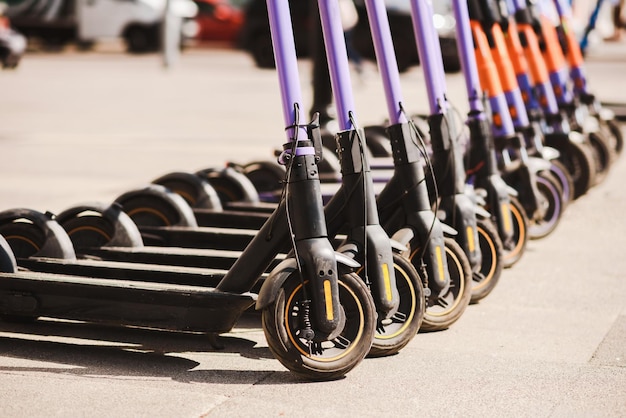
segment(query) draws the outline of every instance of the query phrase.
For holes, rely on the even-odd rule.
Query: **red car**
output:
[[[198,13],[195,19],[198,25],[198,33],[195,38],[201,41],[219,41],[236,42],[239,33],[244,21],[244,14],[243,10],[232,3],[228,0],[194,0],[198,8]]]

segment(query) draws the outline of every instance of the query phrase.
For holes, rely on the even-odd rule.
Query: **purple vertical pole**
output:
[[[474,48],[471,31],[469,24],[469,15],[467,5],[464,0],[453,0],[453,5],[456,24],[456,33],[459,55],[461,59],[461,64],[465,80],[469,102],[470,114],[474,114],[479,115],[481,119],[485,117],[482,102],[480,97],[482,93],[478,73],[476,61],[474,54]]]
[[[445,114],[448,109],[447,102],[445,96],[445,87],[442,83],[442,79],[441,70],[443,66],[442,62],[437,63],[437,60],[442,60],[441,54],[435,50],[434,45],[433,38],[435,34],[432,11],[432,5],[426,0],[411,0],[411,13],[413,22],[413,26],[422,68],[424,72],[426,83],[431,115],[438,114]]]
[[[352,88],[348,58],[343,29],[341,25],[341,21],[339,8],[337,0],[318,0],[322,28],[324,35],[326,49],[327,59],[329,66],[331,82],[337,110],[338,123],[340,130],[345,131],[353,129],[349,114],[354,111],[354,106]]]
[[[385,6],[383,0],[365,0],[366,6],[378,67],[382,77],[390,121],[391,124],[406,123],[407,119],[401,109],[402,97],[400,87],[400,77],[388,19]]]
[[[305,122],[305,113],[302,105],[301,90],[293,33],[288,0],[267,0],[268,13],[275,60],[280,86],[284,120],[287,127],[293,126],[297,119],[301,125]],[[307,140],[306,128],[297,128],[290,128],[286,130],[288,140]],[[294,104],[299,104],[298,115],[294,114]],[[306,153],[312,151],[306,149],[298,150],[299,154]]]
[[[588,93],[587,88],[587,79],[582,65],[572,65],[570,60],[571,69],[570,67],[570,77],[573,81],[573,90],[579,95]],[[561,21],[561,25],[564,31],[569,31],[574,30],[569,25],[572,20],[571,8],[569,4],[565,3],[561,0],[554,0],[555,6]]]

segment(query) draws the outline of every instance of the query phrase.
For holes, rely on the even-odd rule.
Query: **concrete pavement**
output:
[[[272,357],[255,316],[245,316],[231,333],[224,335],[225,350],[212,350],[203,336],[42,321],[34,325],[0,324],[0,417],[162,417],[355,416],[626,417],[626,258],[622,255],[626,244],[626,187],[626,165],[621,157],[605,181],[570,206],[556,232],[543,240],[530,242],[522,261],[502,274],[501,281],[489,297],[468,309],[461,319],[445,332],[421,333],[397,356],[366,360],[339,382],[300,383]],[[241,52],[222,49],[188,51],[175,69],[164,71],[157,56],[131,57],[110,49],[91,53],[35,54],[26,56],[17,72],[0,72],[0,210],[22,207],[58,212],[81,201],[106,201],[172,170],[195,170],[234,161],[271,158],[271,150],[285,141],[275,72],[255,69],[250,58]],[[588,57],[591,88],[604,101],[623,101],[626,45],[599,45]],[[382,122],[386,109],[375,67],[369,67],[365,79],[355,81],[356,114],[362,124]],[[403,74],[403,90],[408,108],[415,113],[427,110],[421,68]],[[447,78],[450,97],[463,114],[464,87],[458,74]],[[304,102],[310,101],[308,62],[300,62]]]

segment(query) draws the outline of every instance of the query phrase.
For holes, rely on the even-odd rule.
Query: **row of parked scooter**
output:
[[[261,321],[270,350],[285,367],[304,379],[327,380],[343,376],[367,356],[384,356],[399,352],[420,331],[445,331],[461,317],[467,306],[489,296],[503,272],[521,259],[530,239],[543,239],[556,229],[568,205],[603,180],[623,146],[621,126],[588,90],[580,50],[569,27],[568,3],[556,0],[557,25],[527,1],[454,0],[457,36],[470,107],[467,118],[459,118],[446,97],[446,82],[429,0],[413,0],[413,17],[418,49],[427,85],[429,115],[409,115],[399,87],[399,75],[384,4],[377,0],[365,0],[377,58],[386,94],[388,120],[382,126],[357,126],[345,44],[334,0],[319,0],[339,129],[332,132],[315,119],[305,124],[291,23],[286,0],[271,1],[269,11],[288,142],[276,153],[276,159],[163,175],[147,186],[121,194],[112,204],[78,205],[55,215],[24,208],[0,212],[0,315],[6,320],[30,321],[45,317],[206,333],[212,346],[219,347],[218,334],[230,331],[244,312],[253,306],[262,312]]]

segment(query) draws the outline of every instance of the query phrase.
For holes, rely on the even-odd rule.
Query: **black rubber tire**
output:
[[[387,134],[386,127],[379,125],[373,125],[364,127],[364,131],[367,147],[370,150],[373,157],[391,157],[392,155],[391,142]]]
[[[40,251],[45,244],[46,240],[45,232],[32,223],[19,222],[0,225],[0,233],[9,245],[16,259],[31,257]]]
[[[528,238],[528,233],[529,219],[523,207],[516,197],[510,196],[510,209],[513,232],[513,247],[509,249],[504,248],[502,259],[504,268],[510,268],[521,259],[526,249]]]
[[[208,181],[193,173],[181,172],[174,172],[163,175],[152,181],[152,183],[161,185],[178,194],[183,197],[190,207],[202,209],[222,210],[221,202],[217,193]]]
[[[567,169],[562,162],[557,159],[549,161],[551,164],[550,171],[553,175],[559,182],[563,191],[563,206],[564,210],[575,197],[575,188],[574,181],[571,175]]]
[[[84,248],[96,248],[104,246],[111,241],[114,232],[113,227],[107,220],[99,216],[93,216],[87,215],[69,219],[65,222],[61,224],[70,238],[74,247],[77,251]]]
[[[286,270],[280,273],[288,275],[274,301],[262,310],[262,325],[269,348],[276,358],[295,375],[306,380],[323,381],[341,378],[360,363],[369,352],[373,341],[376,323],[376,312],[370,292],[360,278],[354,273],[341,275],[339,281],[339,299],[346,316],[345,326],[339,337],[331,341],[314,342],[315,347],[312,349],[295,335],[298,330],[298,304],[302,297],[302,284],[296,270]]]
[[[397,312],[389,320],[378,321],[376,332],[368,357],[378,357],[396,354],[412,340],[420,329],[424,316],[426,303],[422,279],[410,261],[398,254],[393,255],[396,284],[399,294],[400,304]]]
[[[588,138],[591,152],[593,156],[596,168],[595,185],[599,184],[604,181],[610,169],[613,160],[612,153],[607,144],[607,139],[599,132],[593,132],[588,134]]]
[[[17,266],[15,258],[10,246],[3,236],[0,234],[0,272],[5,273],[13,273],[17,271]]]
[[[611,139],[612,147],[617,156],[621,155],[623,150],[624,142],[623,133],[620,125],[618,121],[613,119],[601,122],[601,123],[606,125],[606,129],[611,133]]]
[[[196,174],[210,183],[217,193],[222,204],[230,202],[245,202],[256,203],[260,201],[258,193],[254,185],[245,174],[231,167],[223,169],[209,168],[198,171]]]
[[[566,150],[559,149],[560,155],[558,159],[562,162],[570,174],[574,183],[574,198],[576,199],[585,194],[595,183],[595,176],[596,171],[594,158],[590,150],[585,146],[581,144],[573,142],[569,142]]]
[[[117,198],[115,202],[121,205],[124,211],[133,221],[138,226],[182,226],[197,227],[197,223],[193,211],[184,198],[163,186],[155,184],[141,190],[136,190],[125,193]]]
[[[528,233],[530,239],[540,239],[545,237],[552,233],[559,224],[562,214],[562,192],[558,180],[554,178],[552,174],[547,171],[537,172],[537,187],[539,192],[544,200],[540,205],[544,205],[545,214],[541,220],[533,220],[529,226]]]
[[[446,237],[445,242],[446,258],[451,281],[449,291],[440,298],[433,292],[429,298],[421,329],[423,331],[440,331],[448,328],[460,318],[469,304],[471,298],[472,286],[472,270],[468,259],[460,245],[452,238]],[[446,307],[443,303],[447,303]]]
[[[285,181],[286,175],[285,167],[273,161],[254,161],[243,166],[243,172],[254,185],[259,194],[271,192],[279,192],[282,188]]]
[[[480,271],[482,275],[473,274],[473,283],[470,304],[476,303],[488,296],[498,283],[502,272],[503,266],[502,256],[503,252],[503,246],[497,230],[491,220],[479,218],[477,221],[477,228],[480,250],[481,248],[482,260]]]
[[[124,40],[125,40],[128,52],[132,53],[141,54],[149,52],[153,52],[157,50],[159,46],[159,41],[158,37],[159,33],[157,25],[149,27],[145,26],[133,26],[128,29],[124,35]]]

